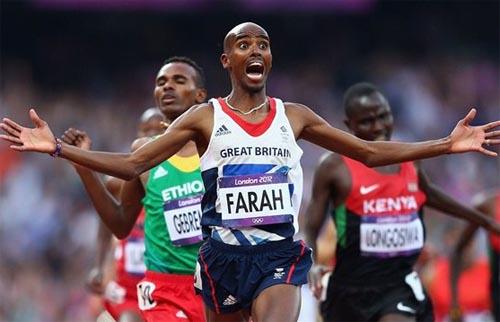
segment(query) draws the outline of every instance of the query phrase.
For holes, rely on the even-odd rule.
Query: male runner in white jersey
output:
[[[36,128],[26,128],[5,117],[0,125],[7,134],[0,137],[13,143],[10,148],[19,151],[37,151],[59,156],[101,172],[129,180],[171,156],[191,139],[195,142],[202,161],[202,170],[207,192],[203,198],[203,213],[202,224],[209,239],[200,252],[199,262],[202,267],[201,282],[209,321],[239,321],[244,311],[251,310],[252,317],[258,322],[279,321],[297,321],[300,305],[300,285],[307,282],[305,275],[311,264],[308,248],[292,242],[301,192],[300,152],[294,140],[303,139],[362,162],[369,166],[377,166],[453,153],[476,151],[492,156],[497,154],[484,148],[483,144],[499,144],[500,131],[490,131],[500,125],[500,121],[481,126],[469,126],[476,112],[472,109],[447,138],[418,143],[382,142],[367,142],[333,127],[307,107],[296,103],[286,103],[267,97],[265,84],[272,65],[269,36],[263,28],[253,23],[243,23],[233,28],[224,39],[224,50],[220,61],[231,77],[232,91],[224,100],[213,100],[209,103],[194,106],[170,125],[167,131],[157,139],[128,154],[85,151],[56,141],[47,123],[38,117],[34,110],[29,111]],[[259,240],[259,236],[244,236],[250,245],[237,246],[217,240],[211,235],[215,231],[227,236],[233,227],[259,231],[259,222],[278,222],[278,228],[271,241]],[[234,131],[247,142],[252,142],[252,136],[257,144],[248,147],[221,138]],[[271,146],[259,138],[269,130],[276,131],[275,117],[283,124],[280,128],[281,133],[269,140]],[[211,275],[212,264],[221,263],[226,255],[227,259],[224,273],[216,272],[220,282]],[[218,129],[213,127],[220,122],[214,116],[232,119],[239,127],[230,128],[223,123]],[[263,246],[263,268],[250,258]],[[239,280],[240,286],[229,285],[224,281]],[[280,252],[276,257],[277,262],[272,270],[274,252]],[[255,279],[259,268],[263,270],[259,279]],[[248,267],[238,266],[238,263],[252,265]],[[258,165],[254,168],[250,167],[253,161]],[[221,296],[230,293],[219,303]],[[247,226],[252,220],[256,226]],[[234,304],[235,312],[229,310]],[[274,193],[271,197],[264,192]],[[249,188],[255,183],[255,190]],[[243,247],[240,253],[236,247]],[[280,139],[283,144],[276,146]]]

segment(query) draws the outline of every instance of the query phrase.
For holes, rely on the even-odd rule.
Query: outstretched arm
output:
[[[62,143],[60,150],[47,123],[38,117],[34,109],[30,110],[30,116],[36,128],[26,128],[9,119],[4,118],[0,126],[7,135],[0,135],[1,138],[12,143],[11,148],[18,151],[32,151],[58,154],[62,157],[91,169],[127,180],[137,177],[143,172],[153,167],[174,154],[190,140],[198,140],[203,134],[203,123],[210,119],[208,104],[203,104],[191,108],[170,125],[166,132],[157,139],[150,142],[133,153],[124,154],[103,152],[87,151]]]
[[[475,209],[466,206],[456,200],[447,194],[434,184],[430,180],[423,169],[418,169],[419,179],[419,186],[426,195],[427,199],[426,205],[445,213],[455,217],[467,220],[472,223],[480,226],[496,234],[500,234],[500,224],[496,223],[494,219],[487,215]]]
[[[327,149],[347,156],[362,162],[368,166],[372,167],[433,157],[449,153],[458,153],[476,151],[491,156],[497,156],[495,152],[485,149],[483,145],[489,146],[500,143],[500,131],[492,131],[500,125],[500,121],[493,122],[480,126],[471,126],[470,122],[475,118],[476,110],[472,109],[464,119],[460,120],[455,128],[449,136],[441,139],[415,143],[408,143],[385,141],[366,141],[331,126],[324,120],[305,106],[287,102],[287,114],[292,123],[297,138],[302,138]]]

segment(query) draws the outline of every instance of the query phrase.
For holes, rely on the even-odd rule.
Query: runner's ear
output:
[[[204,102],[206,102],[205,101],[207,97],[207,93],[206,89],[200,88],[198,88],[196,94],[196,103],[200,104]]]

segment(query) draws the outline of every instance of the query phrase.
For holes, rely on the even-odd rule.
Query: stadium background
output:
[[[58,136],[69,126],[85,129],[93,139],[93,148],[97,150],[127,151],[135,135],[137,119],[144,109],[154,105],[152,92],[155,74],[165,58],[174,55],[185,55],[193,58],[205,69],[209,96],[223,96],[229,92],[230,82],[219,62],[223,37],[235,24],[249,20],[259,23],[268,30],[272,40],[273,68],[267,85],[270,95],[306,104],[335,125],[343,128],[342,94],[347,87],[358,81],[370,81],[378,85],[387,96],[395,114],[396,131],[394,137],[403,140],[423,140],[447,135],[457,121],[474,105],[479,109],[478,123],[500,118],[499,45],[499,3],[495,1],[390,2],[371,0],[250,0],[246,1],[182,0],[81,0],[43,0],[21,1],[0,1],[1,18],[0,113],[28,125],[27,110],[34,105]],[[92,263],[95,242],[96,216],[73,169],[67,162],[38,154],[17,154],[10,151],[5,143],[0,143],[0,321],[90,321],[96,303],[83,288],[83,281]],[[473,193],[499,186],[499,160],[475,154],[442,157],[422,162],[432,180],[452,195],[465,202],[470,202]],[[462,222],[427,211],[428,244],[433,257],[447,256]],[[312,171],[323,151],[304,142],[305,203],[309,197]],[[484,256],[484,235],[476,245],[475,256]]]

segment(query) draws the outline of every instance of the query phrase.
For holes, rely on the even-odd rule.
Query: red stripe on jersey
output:
[[[221,98],[218,99],[223,111],[229,116],[246,132],[251,136],[256,137],[262,135],[270,126],[275,117],[276,113],[276,102],[274,98],[268,97],[270,108],[269,112],[265,119],[259,123],[252,123],[245,120],[239,116],[236,112],[229,108],[225,100]]]

